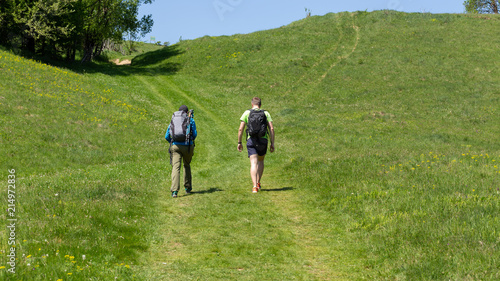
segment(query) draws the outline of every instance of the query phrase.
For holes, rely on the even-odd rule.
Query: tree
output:
[[[82,52],[82,62],[91,61],[102,52],[106,40],[112,40],[116,42],[121,42],[125,34],[131,38],[136,39],[151,31],[153,23],[151,15],[145,16],[141,19],[137,19],[140,5],[145,4],[150,4],[155,0],[0,0],[0,44],[10,44],[22,42],[21,48],[34,52],[45,54],[49,53],[58,57],[66,56],[68,60],[74,61],[78,50]]]
[[[42,46],[41,49],[43,53],[45,46],[53,46],[58,41],[70,35],[71,31],[75,28],[73,25],[65,20],[65,16],[73,12],[70,5],[77,0],[39,0],[37,1],[20,1],[12,15],[15,23],[20,27],[21,35],[25,40],[27,49],[34,52],[36,51],[37,43]]]
[[[152,28],[153,22],[151,15],[145,16],[141,20],[137,20],[138,10],[141,4],[150,4],[154,0],[79,0],[84,2],[83,37],[83,55],[82,62],[89,61],[101,54],[106,39],[121,41],[126,33],[133,38],[137,38],[138,34],[143,35],[150,32]]]
[[[14,5],[13,0],[0,0],[0,44],[4,44],[9,43],[8,36],[8,35],[13,27],[12,25],[13,21],[12,13],[13,11],[13,7]]]
[[[497,14],[499,13],[500,1],[496,0],[466,0],[464,3],[465,8],[467,13],[493,13]]]

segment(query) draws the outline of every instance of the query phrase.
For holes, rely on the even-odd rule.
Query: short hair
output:
[[[258,97],[254,97],[252,100],[252,105],[256,105],[260,107],[261,105],[261,99]]]

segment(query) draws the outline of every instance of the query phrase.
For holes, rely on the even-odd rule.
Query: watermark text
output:
[[[7,218],[8,240],[8,244],[10,247],[7,252],[7,264],[10,266],[7,271],[14,274],[16,269],[16,224],[17,220],[16,215],[16,175],[14,169],[10,169],[9,172],[7,180],[7,201],[8,205],[7,212]]]
[[[238,7],[244,1],[242,0],[216,0],[212,2],[214,8],[220,20],[220,21],[224,21],[225,18],[224,15],[229,12],[233,12],[237,6]]]

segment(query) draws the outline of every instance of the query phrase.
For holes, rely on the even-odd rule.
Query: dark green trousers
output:
[[[184,188],[192,188],[192,180],[190,164],[194,153],[194,145],[189,146],[185,145],[172,145],[171,149],[172,157],[172,170],[171,179],[172,177],[171,191],[179,191],[180,187],[180,180],[181,162],[184,167]]]

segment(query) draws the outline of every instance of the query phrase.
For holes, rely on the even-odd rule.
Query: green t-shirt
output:
[[[240,121],[245,122],[246,125],[248,123],[248,119],[250,112],[250,110],[247,110],[243,113],[243,114],[240,119]],[[264,112],[266,116],[268,122],[272,122],[272,120],[271,116],[268,111],[264,110]],[[264,138],[268,139],[268,135],[266,132],[266,136],[265,134]],[[251,110],[255,110],[256,109],[251,109]],[[248,140],[248,135],[247,138]]]

